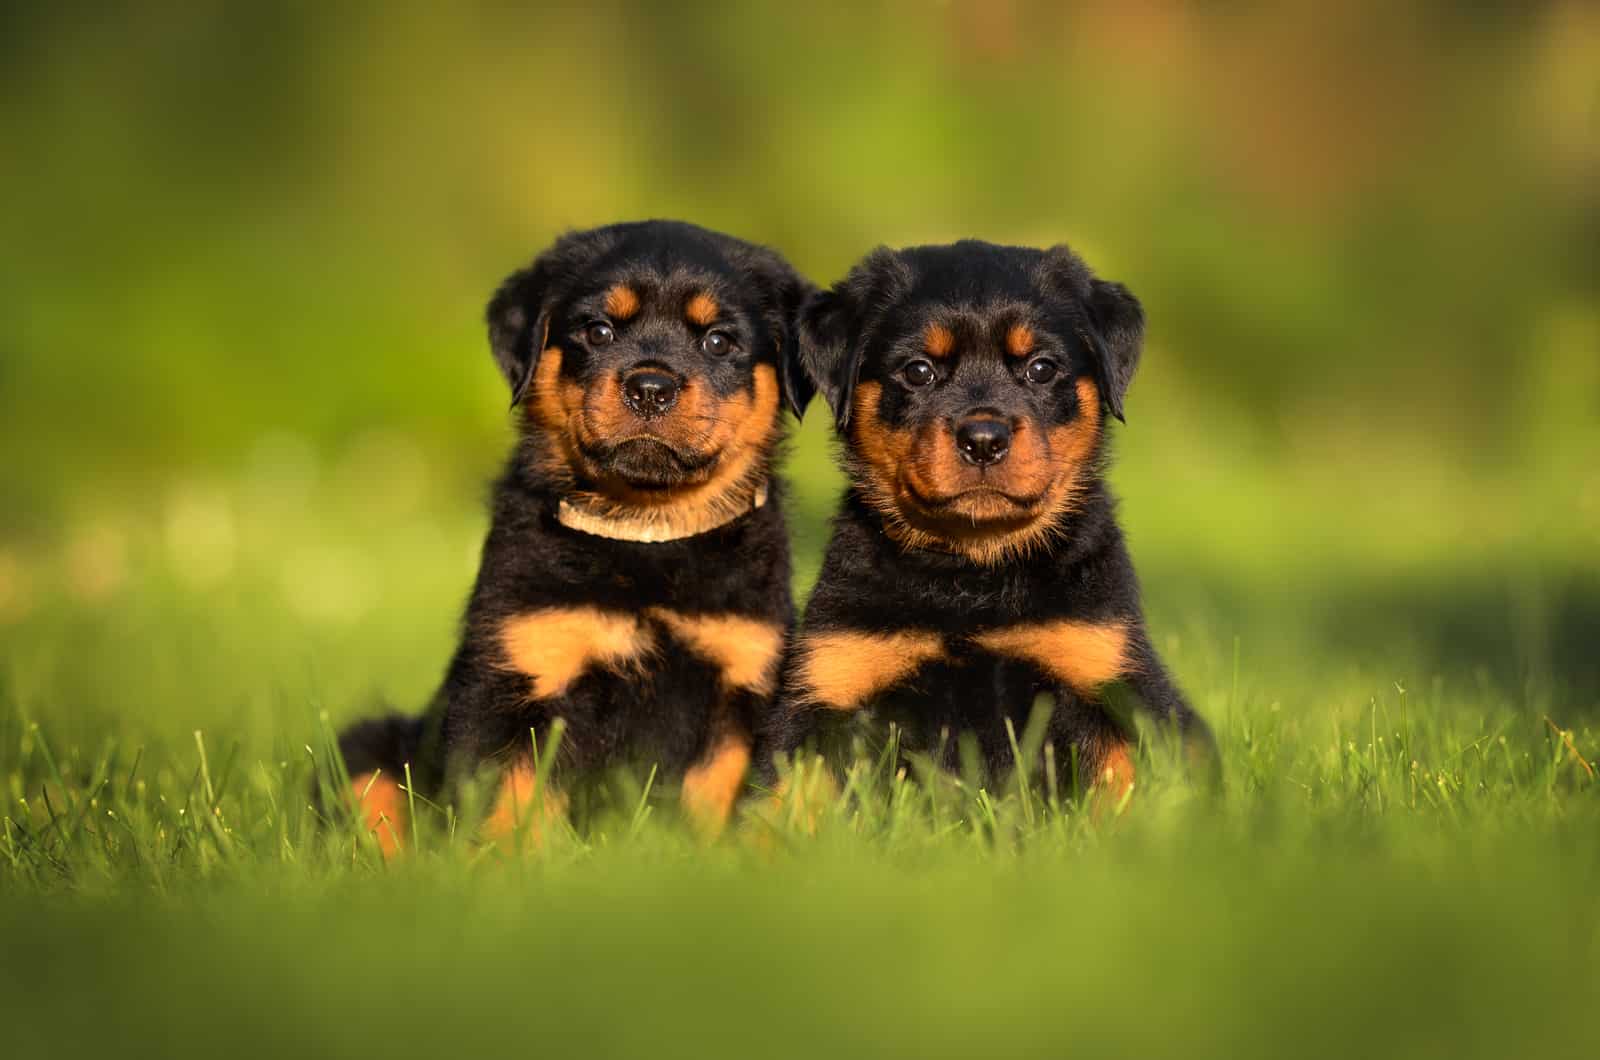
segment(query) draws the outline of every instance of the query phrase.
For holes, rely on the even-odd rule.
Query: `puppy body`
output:
[[[511,389],[521,437],[493,493],[492,520],[456,653],[425,717],[368,722],[346,731],[341,744],[360,800],[391,822],[372,821],[386,847],[404,840],[377,769],[393,780],[408,761],[417,785],[427,791],[490,763],[505,777],[489,825],[501,831],[525,822],[535,786],[533,740],[545,741],[553,720],[564,719],[557,785],[622,764],[657,764],[666,777],[681,777],[690,813],[713,830],[723,821],[745,774],[757,714],[775,691],[782,646],[792,618],[782,488],[772,473],[787,386],[783,365],[791,324],[807,287],[775,253],[690,225],[650,221],[569,235],[502,287],[489,307],[490,342]]]
[[[1114,687],[1203,743],[1206,731],[1167,675],[1146,634],[1136,577],[1103,480],[1105,416],[1119,416],[1142,338],[1142,312],[1124,288],[1095,279],[1065,247],[1046,252],[965,242],[952,246],[876,252],[802,314],[802,358],[837,415],[850,485],[786,668],[783,698],[769,718],[765,741],[776,754],[792,751],[829,722],[863,714],[899,725],[902,746],[955,756],[959,734],[971,732],[990,770],[1012,764],[1009,720],[1019,737],[1040,694],[1054,701],[1046,737],[1061,768],[1077,763],[1079,781],[1125,790],[1133,778],[1128,719],[1113,708]]]

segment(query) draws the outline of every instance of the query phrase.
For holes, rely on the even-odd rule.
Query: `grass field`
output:
[[[477,505],[403,438],[367,437],[330,459],[281,439],[261,444],[235,476],[183,483],[83,518],[54,548],[8,555],[0,768],[6,799],[0,849],[0,1007],[12,1056],[250,1051],[363,1055],[438,1052],[486,1041],[548,1055],[651,1053],[1011,1055],[1071,1050],[1181,1055],[1589,1055],[1596,1044],[1592,1013],[1600,995],[1600,759],[1592,553],[1583,550],[1595,485],[1579,467],[1467,483],[1439,465],[1340,481],[1284,475],[1241,453],[1171,475],[1130,429],[1123,450],[1124,505],[1160,645],[1220,739],[1226,784],[1214,797],[1187,785],[1158,743],[1143,749],[1141,782],[1119,814],[1094,820],[1062,793],[1014,778],[900,778],[863,759],[840,795],[751,812],[715,847],[698,845],[676,820],[671,793],[619,783],[616,807],[530,853],[476,844],[469,805],[431,812],[416,855],[388,864],[349,826],[321,823],[309,797],[332,727],[380,702],[419,704],[443,664],[483,523]],[[832,489],[815,416],[798,446],[801,589],[811,572]],[[1497,535],[1428,523],[1428,504],[1486,505],[1550,512]],[[1398,475],[1431,484],[1429,497],[1391,490]],[[371,487],[373,464],[407,470]]]

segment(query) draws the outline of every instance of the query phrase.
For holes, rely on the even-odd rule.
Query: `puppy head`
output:
[[[800,412],[811,391],[783,368],[794,352],[793,323],[809,287],[779,256],[769,250],[683,223],[650,220],[569,234],[498,290],[487,311],[491,343],[538,463],[565,486],[623,506],[711,504],[761,477],[779,433],[780,401]]]
[[[952,245],[874,251],[834,288],[812,298],[801,315],[800,352],[804,369],[833,408],[844,441],[850,477],[900,540],[916,547],[944,548],[986,565],[999,562],[1046,541],[1099,469],[1104,414],[1122,418],[1123,400],[1139,356],[1144,320],[1138,301],[1121,285],[1098,280],[1064,245],[1043,251],[967,241]]]

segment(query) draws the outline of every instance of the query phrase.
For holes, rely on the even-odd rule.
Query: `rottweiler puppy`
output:
[[[620,764],[657,764],[665,776],[682,778],[682,799],[695,822],[713,832],[724,822],[746,774],[756,719],[776,690],[781,652],[792,620],[789,552],[775,454],[784,432],[779,409],[799,398],[783,365],[795,348],[792,328],[809,285],[774,251],[684,223],[651,220],[568,234],[498,289],[486,311],[492,353],[509,387],[520,437],[493,492],[492,520],[456,652],[434,702],[421,718],[387,717],[358,724],[341,735],[341,747],[363,814],[387,853],[405,841],[403,766],[409,762],[415,785],[429,791],[488,764],[503,778],[486,824],[491,834],[511,830],[528,814],[536,784],[534,736],[543,748],[554,719],[565,719],[553,784],[540,806],[561,805],[563,784]]]
[[[972,732],[985,765],[993,771],[1013,762],[1007,719],[1019,737],[1040,694],[1054,700],[1045,735],[1061,770],[1076,762],[1078,787],[1122,795],[1133,783],[1132,735],[1115,686],[1205,749],[1209,733],[1169,678],[1147,636],[1134,572],[1105,481],[1107,415],[1123,420],[1123,401],[1139,359],[1144,325],[1141,305],[1122,285],[1100,280],[1065,246],[1044,250],[965,242],[874,252],[802,310],[799,353],[806,373],[834,410],[848,483],[820,574],[785,667],[784,691],[765,727],[764,740],[777,755],[793,751],[828,722],[870,710],[873,719],[898,723],[902,747],[943,753],[951,765],[961,733]]]

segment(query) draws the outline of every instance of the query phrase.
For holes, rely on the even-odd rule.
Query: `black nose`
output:
[[[1000,420],[986,419],[967,419],[958,424],[955,431],[956,444],[962,457],[968,462],[981,467],[995,464],[1003,460],[1008,453],[1011,437],[1011,428]]]
[[[633,372],[624,379],[622,387],[624,403],[636,414],[647,417],[659,416],[667,412],[676,404],[679,394],[678,383],[672,376],[657,370],[644,369]]]

